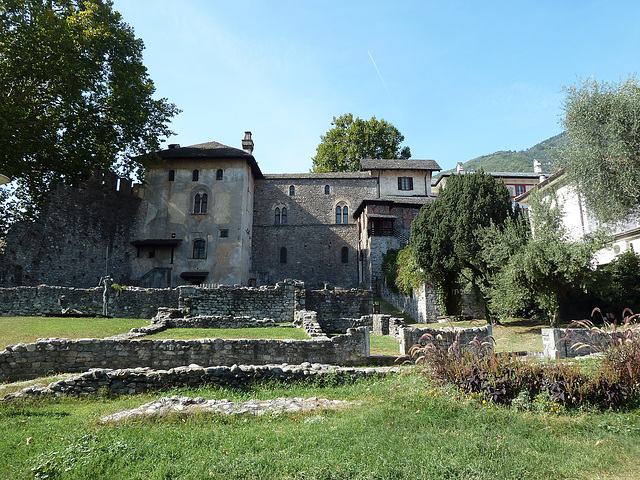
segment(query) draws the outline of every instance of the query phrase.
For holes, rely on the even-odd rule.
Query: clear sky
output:
[[[184,111],[171,124],[177,135],[168,140],[183,146],[212,141],[239,148],[245,130],[252,130],[255,147],[254,154],[264,174],[308,172],[320,138],[331,126],[332,118],[348,112],[367,120],[373,116],[394,124],[402,133],[414,159],[435,159],[445,170],[475,157],[501,150],[522,150],[561,132],[563,88],[590,77],[612,82],[636,73],[640,64],[640,3],[636,1],[546,1],[485,1],[231,0],[114,0],[114,6],[145,44],[144,61],[157,88],[157,96],[167,98]]]

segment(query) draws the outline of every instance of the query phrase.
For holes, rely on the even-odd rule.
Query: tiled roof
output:
[[[362,170],[433,170],[439,171],[441,168],[435,160],[415,160],[393,159],[372,159],[361,159],[360,164]]]
[[[295,173],[273,174],[265,174],[264,179],[353,179],[374,178],[367,172],[324,172],[322,173]]]
[[[435,196],[384,196],[380,197],[366,197],[362,199],[359,205],[355,210],[352,217],[356,218],[365,207],[366,205],[377,204],[397,206],[421,207],[423,205],[435,199]]]

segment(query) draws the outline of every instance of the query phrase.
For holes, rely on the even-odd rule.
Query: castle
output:
[[[85,287],[95,286],[103,275],[111,275],[116,283],[161,288],[189,284],[224,284],[257,286],[275,283],[285,278],[296,278],[313,287],[327,284],[347,288],[357,286],[379,289],[381,257],[389,249],[402,247],[408,242],[411,222],[425,203],[432,200],[431,183],[433,173],[441,169],[434,160],[362,160],[360,172],[341,173],[263,174],[253,155],[251,132],[246,131],[241,150],[213,142],[184,147],[174,144],[158,153],[159,160],[148,167],[144,185],[136,185],[110,174],[99,176],[81,188],[60,187],[55,190],[37,222],[14,225],[8,235],[0,272],[0,286],[49,284]]]

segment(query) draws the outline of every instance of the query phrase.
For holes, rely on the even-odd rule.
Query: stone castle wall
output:
[[[133,240],[144,204],[133,193],[130,180],[119,180],[111,174],[103,178],[96,178],[81,187],[58,186],[51,194],[38,219],[33,222],[21,222],[12,226],[6,237],[6,251],[0,258],[0,286],[72,285],[76,287],[87,288],[98,285],[100,277],[109,272],[118,284],[132,284],[132,262],[137,250],[129,243]]]
[[[306,310],[311,310],[317,312],[318,320],[321,324],[335,319],[344,318],[360,318],[361,316],[373,313],[373,293],[369,290],[358,289],[342,290],[337,289],[335,290],[323,289],[321,290],[307,290],[301,293],[301,298],[300,302]]]
[[[0,353],[0,382],[10,382],[34,378],[58,372],[83,372],[93,368],[104,368],[117,369],[143,367],[158,369],[167,369],[194,364],[205,366],[260,365],[276,363],[301,364],[307,362],[340,365],[354,365],[366,362],[369,356],[369,330],[365,327],[349,330],[346,334],[329,339],[325,337],[310,340],[222,339],[179,340],[119,339],[40,339],[34,343],[10,345]]]

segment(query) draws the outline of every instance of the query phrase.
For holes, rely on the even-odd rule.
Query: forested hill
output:
[[[555,172],[558,168],[556,164],[558,156],[557,152],[564,136],[564,132],[541,142],[528,149],[520,151],[500,151],[490,154],[481,156],[468,161],[463,164],[465,171],[474,171],[482,167],[485,172],[533,172],[533,159],[539,160],[542,164],[543,173],[548,174]]]

